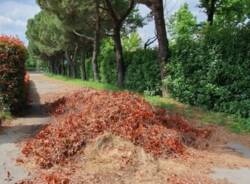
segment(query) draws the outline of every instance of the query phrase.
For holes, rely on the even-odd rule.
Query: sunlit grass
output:
[[[101,90],[105,90],[118,91],[119,89],[119,88],[115,86],[110,84],[97,82],[93,81],[86,81],[79,79],[71,79],[71,78],[59,75],[47,74],[48,77],[58,80],[61,80],[69,84],[77,85],[83,87],[96,89]]]
[[[0,120],[8,120],[12,119],[11,113],[8,112],[4,112],[0,111]]]
[[[195,107],[181,103],[170,97],[150,96],[144,96],[147,101],[153,105],[156,106],[167,109],[168,111],[179,114],[192,121],[193,120],[199,122],[203,124],[211,124],[223,126],[236,133],[250,133],[250,119],[241,118],[230,114],[208,111],[198,107]],[[98,82],[90,81],[84,81],[80,79],[72,79],[64,76],[48,74],[46,75],[52,79],[61,80],[67,83],[83,87],[91,88],[99,90],[104,90],[119,91],[122,90],[113,85]]]

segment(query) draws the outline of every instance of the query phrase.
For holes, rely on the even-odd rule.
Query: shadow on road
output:
[[[44,127],[44,124],[41,124],[37,125],[19,125],[11,127],[4,127],[0,132],[0,145],[2,144],[17,143],[22,141],[25,139],[33,136],[38,132]]]
[[[23,112],[10,123],[10,125],[4,126],[3,126],[1,131],[0,129],[0,146],[1,144],[12,143],[16,143],[22,141],[22,140],[33,136],[43,127],[44,127],[49,120],[49,116],[47,112],[47,105],[41,103],[40,97],[35,82],[31,81],[30,82],[29,102],[27,108],[23,109]]]
[[[23,110],[18,117],[19,118],[39,118],[48,117],[47,109],[46,105],[41,103],[40,98],[40,96],[37,89],[36,84],[32,81],[30,81],[30,85],[29,96],[28,100],[29,100],[27,107],[24,109]]]

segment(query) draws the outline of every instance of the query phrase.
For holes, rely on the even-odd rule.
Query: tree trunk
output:
[[[76,73],[75,62],[74,58],[71,58],[67,50],[65,53],[66,60],[67,59],[68,60],[69,72],[69,76],[73,78],[76,78]]]
[[[60,74],[60,58],[56,57],[55,56],[54,62],[55,68],[55,72],[56,74]]]
[[[125,68],[123,58],[123,49],[121,39],[121,29],[124,22],[134,8],[135,6],[135,0],[129,0],[129,6],[125,13],[122,15],[118,15],[114,8],[113,8],[111,0],[105,0],[108,11],[112,19],[113,25],[113,37],[115,45],[115,50],[117,69],[117,78],[118,76],[117,84],[119,87],[123,87],[124,85],[125,72]]]
[[[55,74],[56,74],[55,69],[55,62],[53,61],[51,61],[52,67],[52,73]]]
[[[96,6],[96,22],[95,33],[93,45],[93,49],[92,62],[92,67],[94,79],[95,81],[99,81],[99,76],[98,65],[97,61],[99,53],[100,45],[100,19],[99,4],[99,0],[95,0]]]
[[[70,65],[71,71],[71,76],[72,78],[76,78],[76,67],[74,61],[71,61]]]
[[[214,16],[215,12],[215,8],[216,0],[213,0],[209,1],[209,6],[207,10],[207,17],[208,15],[207,22],[208,20],[209,25],[213,25]]]
[[[49,73],[53,73],[52,66],[52,64],[50,60],[48,60],[48,65]]]
[[[87,75],[86,70],[85,59],[84,54],[81,54],[81,69],[80,67],[81,73],[81,79],[83,80],[87,80]]]
[[[125,71],[123,57],[123,50],[122,46],[120,30],[121,28],[120,26],[116,26],[114,29],[114,33],[113,37],[115,45],[115,53],[117,69],[117,78],[118,76],[117,84],[119,87],[123,87],[124,85],[124,79]]]
[[[61,73],[62,75],[66,75],[65,70],[64,57],[62,57],[61,60]]]
[[[167,63],[169,55],[169,45],[167,37],[165,21],[164,16],[163,0],[156,0],[155,3],[152,4],[152,10],[154,17],[155,24],[157,35],[156,34],[157,38],[159,47],[159,51],[158,54],[160,66],[161,74],[161,79],[164,80],[165,78],[166,73],[165,68],[165,64]]]
[[[70,71],[70,66],[68,62],[66,66],[67,73],[67,77],[70,77],[71,76]]]

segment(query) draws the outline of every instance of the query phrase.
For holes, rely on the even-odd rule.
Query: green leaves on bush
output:
[[[159,95],[161,92],[161,87],[160,72],[157,60],[157,51],[152,49],[144,50],[139,48],[139,45],[137,48],[128,46],[128,48],[132,48],[125,51],[124,56],[126,70],[125,75],[125,88],[135,91],[145,93],[148,95]],[[100,65],[100,73],[102,82],[113,84],[116,84],[117,77],[114,50],[112,42],[108,40],[104,42],[99,59]]]
[[[250,52],[250,30],[249,25],[238,27],[233,27],[221,28],[215,25],[213,27],[207,28],[206,33],[200,34],[196,40],[186,40],[177,41],[172,47],[172,55],[171,62],[168,66],[169,74],[164,83],[170,91],[173,96],[185,103],[202,106],[206,108],[229,113],[233,113],[245,117],[250,117]]]

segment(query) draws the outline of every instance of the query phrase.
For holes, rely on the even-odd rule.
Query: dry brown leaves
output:
[[[97,91],[88,89],[84,89],[66,97],[61,98],[54,103],[50,105],[50,113],[55,117],[55,121],[43,128],[34,138],[27,141],[22,151],[23,154],[28,157],[33,157],[42,168],[47,168],[51,167],[55,164],[62,164],[66,162],[68,158],[76,154],[87,143],[106,131],[110,132],[121,137],[131,141],[136,145],[142,146],[146,152],[153,154],[155,156],[166,156],[183,154],[185,150],[182,138],[182,134],[189,133],[192,137],[191,141],[195,141],[195,137],[207,137],[210,131],[204,130],[199,130],[189,125],[187,121],[177,115],[167,114],[164,110],[153,107],[138,95],[126,92],[117,92]]]

